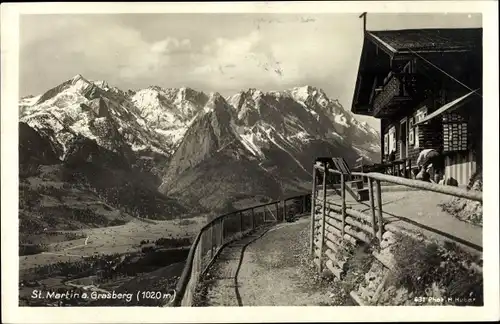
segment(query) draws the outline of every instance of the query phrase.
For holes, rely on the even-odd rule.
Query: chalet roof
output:
[[[482,28],[460,28],[456,29],[444,28],[442,29],[414,29],[400,30],[366,31],[366,37],[369,38],[380,46],[388,50],[392,53],[404,54],[413,52],[422,53],[436,51],[443,52],[454,51],[458,52],[471,50],[481,45],[482,35]]]
[[[369,103],[372,88],[375,78],[375,73],[388,73],[392,68],[393,60],[403,59],[402,63],[407,57],[434,55],[433,53],[438,54],[441,58],[443,54],[453,55],[453,53],[470,52],[477,52],[482,50],[482,28],[432,28],[428,29],[409,29],[401,30],[365,31],[363,44],[356,82],[351,111],[356,114],[371,115]],[[380,48],[381,55],[377,54]]]
[[[441,115],[446,112],[448,112],[458,108],[472,99],[475,99],[479,90],[480,89],[469,92],[460,97],[449,102],[435,111],[428,115],[420,121],[414,124],[414,126],[417,126],[421,124],[425,124],[426,123],[432,119]]]

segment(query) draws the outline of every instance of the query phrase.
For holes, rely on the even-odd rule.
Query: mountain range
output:
[[[90,192],[113,208],[118,208],[121,212],[144,217],[171,218],[183,213],[206,211],[221,211],[233,208],[235,202],[253,197],[276,198],[310,189],[312,161],[318,156],[342,156],[351,164],[359,155],[372,162],[379,158],[379,134],[365,122],[360,122],[336,100],[329,99],[323,90],[309,86],[297,87],[289,90],[264,92],[256,89],[248,89],[227,97],[217,93],[207,94],[187,87],[166,89],[156,86],[138,90],[123,90],[110,86],[104,81],[92,81],[78,75],[39,95],[21,98],[19,105],[20,135],[20,163],[30,184],[41,174],[34,171],[39,166],[58,168],[68,176],[62,180],[69,187]],[[129,188],[126,195],[123,188]]]

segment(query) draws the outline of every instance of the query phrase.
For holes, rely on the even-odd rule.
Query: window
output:
[[[389,154],[389,138],[388,134],[384,134],[384,154],[387,155]]]
[[[414,123],[417,123],[422,120],[427,116],[427,107],[425,106],[417,110],[416,114],[415,112]],[[418,148],[419,147],[419,143],[418,126],[415,126],[414,129],[414,144],[415,148]]]
[[[391,151],[396,151],[396,129],[394,126],[389,129],[389,153],[393,152]]]
[[[464,118],[457,113],[447,113],[443,115],[443,151],[462,151],[467,150],[468,146],[468,127],[467,123]]]
[[[415,118],[411,117],[409,119],[409,143],[410,145],[414,145],[415,141],[414,126],[414,119]]]

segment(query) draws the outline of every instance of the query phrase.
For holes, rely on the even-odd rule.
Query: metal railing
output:
[[[275,201],[235,211],[216,217],[207,224],[200,230],[191,246],[183,271],[180,277],[175,290],[176,294],[174,299],[170,306],[193,306],[195,302],[195,297],[197,286],[199,281],[213,263],[221,250],[230,243],[252,233],[259,228],[268,225],[278,222],[283,222],[294,216],[308,212],[310,205],[310,199],[311,193],[290,197],[280,201]]]
[[[321,273],[325,256],[327,260],[326,266],[335,274],[340,276],[342,261],[334,256],[333,252],[341,248],[344,242],[353,243],[360,241],[370,244],[375,241],[382,242],[384,224],[381,182],[385,182],[434,192],[477,201],[482,203],[482,192],[476,191],[470,191],[465,189],[383,174],[372,172],[367,173],[355,172],[344,174],[336,169],[326,168],[317,164],[313,167],[313,186],[311,202],[311,215],[310,252]],[[346,200],[345,196],[347,181],[352,178],[362,179],[363,183],[368,182],[370,214],[346,207]],[[327,201],[327,190],[326,181],[328,172],[340,175],[340,187],[341,205]],[[322,197],[318,197],[318,193],[316,181],[316,171],[323,172]],[[317,215],[317,204],[321,204],[321,212]],[[338,189],[333,191],[338,193]]]

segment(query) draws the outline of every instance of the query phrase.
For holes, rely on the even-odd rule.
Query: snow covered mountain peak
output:
[[[71,79],[73,84],[81,80],[87,81],[88,82],[81,74],[77,74],[72,78]]]
[[[294,99],[304,102],[305,102],[311,98],[311,97],[316,98],[327,98],[327,97],[324,91],[315,87],[309,85],[305,85],[300,87],[295,87],[289,90],[288,91]]]
[[[196,126],[195,121],[204,120],[212,125],[213,129],[224,129],[223,133],[228,134],[232,128],[239,140],[256,156],[262,157],[265,147],[271,145],[273,140],[288,151],[302,151],[301,147],[312,140],[322,138],[328,140],[340,141],[355,146],[360,145],[361,154],[369,155],[376,149],[378,133],[365,123],[361,123],[348,111],[344,110],[337,100],[331,100],[322,89],[307,85],[280,91],[264,91],[254,88],[248,88],[225,98],[218,92],[207,94],[189,87],[165,88],[153,85],[143,89],[124,91],[110,85],[104,80],[92,81],[79,74],[40,95],[23,98],[19,102],[21,119],[36,129],[53,129],[62,148],[73,133],[97,140],[98,144],[110,149],[117,144],[109,143],[108,138],[112,135],[122,148],[127,143],[135,152],[151,149],[156,152],[163,152],[168,155],[174,153],[189,129]],[[375,143],[373,147],[364,143]]]
[[[110,90],[111,88],[109,86],[108,82],[103,80],[91,80],[93,81],[89,81],[100,88],[104,90]]]

